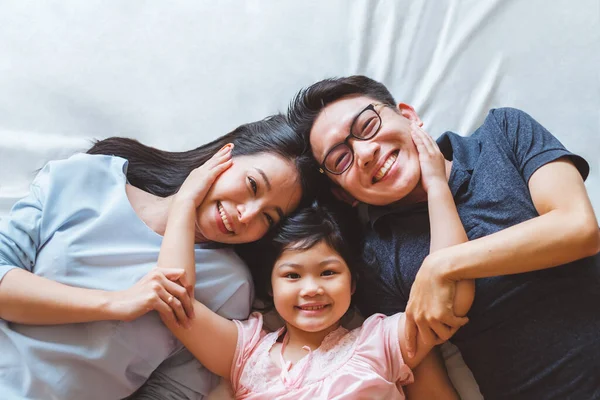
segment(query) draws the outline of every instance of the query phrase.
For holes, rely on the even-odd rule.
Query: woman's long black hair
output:
[[[292,129],[283,114],[277,114],[258,121],[242,125],[209,143],[188,151],[172,152],[161,150],[145,145],[133,139],[118,137],[113,137],[98,141],[86,152],[90,154],[114,155],[127,159],[129,163],[127,178],[130,184],[155,195],[165,197],[175,194],[191,171],[205,163],[209,159],[221,148],[228,143],[235,144],[231,156],[250,155],[264,153],[271,153],[293,162],[299,174],[303,200],[301,204],[312,199],[322,180],[318,173],[318,169],[312,157],[308,144],[297,134]]]

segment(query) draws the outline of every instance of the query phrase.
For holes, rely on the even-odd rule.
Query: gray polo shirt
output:
[[[534,272],[476,280],[476,297],[469,314],[470,322],[451,339],[460,349],[467,364],[471,369],[486,399],[585,399],[600,398],[600,284],[600,263],[598,255],[554,268]],[[580,157],[568,152],[558,140],[526,113],[515,109],[506,108],[491,110],[483,125],[467,138],[447,131],[437,140],[445,157],[453,162],[449,183],[462,222],[471,241],[538,216],[528,189],[528,180],[539,167],[562,157],[570,157],[585,180],[589,171],[588,164]],[[404,311],[413,282],[422,262],[429,252],[430,238],[427,204],[421,203],[406,207],[370,207],[365,253],[369,268],[359,282],[358,305],[366,315],[379,311],[388,314]]]

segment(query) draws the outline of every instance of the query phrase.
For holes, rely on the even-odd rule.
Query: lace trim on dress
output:
[[[285,329],[285,327],[275,332],[267,334],[251,355],[245,365],[240,381],[241,386],[252,392],[263,392],[277,384],[282,384],[286,387],[296,387],[301,384],[316,382],[324,379],[337,369],[343,366],[353,355],[356,343],[362,329],[356,329],[350,332],[344,328],[340,327],[326,336],[319,348],[309,353],[294,365],[281,359],[282,366],[281,370],[274,364],[269,353],[274,345]],[[278,368],[277,374],[266,373],[270,368]]]

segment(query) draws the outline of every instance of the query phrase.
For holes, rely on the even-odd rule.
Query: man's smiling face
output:
[[[344,189],[359,201],[374,205],[386,205],[397,201],[409,195],[418,185],[420,178],[420,169],[418,153],[411,136],[411,122],[422,124],[419,117],[412,107],[401,103],[395,108],[384,106],[376,106],[375,109],[381,117],[381,127],[372,139],[363,141],[352,138],[347,142],[354,152],[354,159],[348,170],[339,175],[326,172],[330,179]],[[351,125],[359,113],[371,104],[378,105],[377,101],[364,96],[353,96],[340,99],[326,106],[316,119],[310,133],[310,142],[313,154],[318,163],[322,164],[326,154],[336,145],[344,141],[349,134]]]

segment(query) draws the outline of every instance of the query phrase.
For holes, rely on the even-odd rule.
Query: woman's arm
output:
[[[179,302],[188,305],[189,301],[184,289],[174,282],[180,279],[185,272],[179,268],[169,271],[152,271],[129,289],[112,292],[74,287],[59,283],[19,268],[14,268],[7,272],[0,283],[0,319],[23,324],[49,325],[88,322],[104,320],[114,320],[131,321],[154,309],[174,322],[186,323],[179,310],[176,317],[174,311],[165,300],[170,296],[180,298]]]
[[[170,208],[165,236],[162,243],[157,268],[166,270],[173,266],[182,268],[189,274],[192,270],[195,278],[196,264],[194,250],[196,210],[210,187],[218,175],[231,165],[229,152],[220,151],[211,161],[218,161],[213,165],[206,163],[203,167],[209,167],[215,176],[206,190],[201,184],[206,184],[206,171],[199,168],[192,172],[173,201]],[[234,322],[220,316],[199,302],[194,299],[193,310],[193,317],[187,329],[177,325],[173,320],[163,318],[163,322],[200,362],[213,373],[229,379],[234,356],[237,344],[237,328]],[[175,298],[170,302],[177,302]]]

